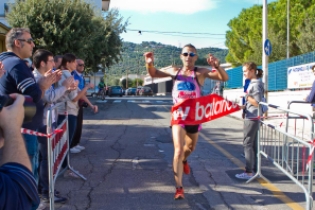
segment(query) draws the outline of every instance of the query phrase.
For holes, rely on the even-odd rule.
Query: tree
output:
[[[133,88],[134,87],[137,87],[137,85],[140,86],[142,86],[143,82],[143,80],[141,79],[134,79],[132,83]]]
[[[125,90],[127,88],[127,84],[126,86],[127,82],[126,78],[124,78],[121,82],[121,84]],[[133,81],[132,79],[128,78],[128,88],[132,87]]]
[[[88,70],[98,71],[100,64],[106,64],[108,67],[119,61],[122,42],[120,36],[125,30],[127,22],[124,23],[117,10],[114,10],[107,13],[104,19],[101,15],[94,12],[94,8],[83,0],[29,0],[18,1],[12,8],[7,18],[9,23],[12,27],[27,27],[30,29],[36,45],[36,49],[43,48],[48,50],[56,54],[73,53],[78,57],[84,59]]]
[[[297,39],[297,47],[298,45],[301,52],[302,53],[307,53],[313,51],[315,51],[315,15],[312,13],[305,16],[308,17],[304,19],[303,24],[301,24],[298,28],[300,32],[300,34]],[[314,12],[315,7],[313,4],[313,10]]]
[[[228,24],[230,28],[226,35],[226,45],[229,49],[229,52],[225,59],[235,66],[241,65],[242,63],[250,60],[260,64],[262,63],[262,7],[258,5],[254,5],[253,7],[247,9],[243,9],[239,16],[231,20]],[[315,0],[290,0],[290,56],[294,56],[309,52],[314,50],[314,27],[315,21],[313,13],[315,8]],[[268,4],[268,39],[271,41],[273,50],[268,60],[271,62],[286,58],[287,40],[287,0],[279,0]]]

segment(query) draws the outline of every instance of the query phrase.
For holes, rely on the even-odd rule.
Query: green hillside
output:
[[[143,54],[145,52],[152,51],[155,55],[155,66],[158,68],[164,67],[173,64],[177,65],[181,65],[181,61],[179,57],[182,49],[174,46],[164,44],[151,41],[152,42],[143,42],[139,44],[128,42],[124,42],[124,50],[121,62],[115,65],[110,67],[110,72],[108,73],[112,76],[120,76],[128,74],[145,74],[145,70]],[[210,48],[202,48],[197,50],[199,57],[195,65],[207,65],[206,58],[209,52],[213,54],[220,59],[221,63],[225,63],[225,58],[228,53],[228,49]]]

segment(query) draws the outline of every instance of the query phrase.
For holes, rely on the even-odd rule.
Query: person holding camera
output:
[[[23,104],[25,99],[22,95],[16,94],[11,94],[10,97],[14,99],[14,103],[12,105],[5,107],[0,107],[0,147],[2,151],[0,170],[0,210],[8,210],[6,209],[15,210],[30,209],[34,206],[38,206],[39,200],[36,183],[32,171],[32,167],[26,150],[24,141],[20,131],[24,116],[24,109]],[[0,63],[0,78],[3,70]]]
[[[79,108],[77,118],[77,124],[74,136],[72,142],[70,146],[71,147],[70,152],[73,153],[78,153],[85,149],[85,147],[81,145],[80,144],[81,136],[82,132],[83,118],[83,108],[89,106],[91,107],[94,113],[98,113],[98,107],[97,105],[93,105],[86,96],[87,95],[83,95],[81,99],[79,99]],[[78,81],[78,87],[81,91],[85,86],[85,82],[83,74],[85,65],[83,60],[81,59],[76,59],[77,65],[76,70],[75,70],[71,73],[74,77],[74,79]]]
[[[0,54],[0,59],[5,67],[6,73],[0,80],[0,94],[4,94],[19,93],[23,95],[29,95],[33,100],[36,105],[36,113],[31,122],[23,123],[22,127],[31,130],[37,130],[41,126],[43,117],[43,104],[41,99],[45,92],[55,81],[55,74],[48,74],[43,77],[37,82],[36,82],[31,70],[25,63],[24,59],[31,57],[33,49],[35,45],[29,29],[25,28],[12,28],[6,35],[6,47],[8,51]],[[36,135],[23,134],[27,150],[32,166],[32,171],[36,180],[38,179],[37,172],[38,146]]]

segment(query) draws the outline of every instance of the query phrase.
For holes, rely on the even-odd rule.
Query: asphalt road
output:
[[[263,172],[271,183],[256,180],[248,184],[235,178],[235,174],[243,172],[244,160],[241,154],[243,150],[242,141],[243,121],[234,118],[226,117],[204,124],[202,129],[197,147],[188,160],[191,167],[191,175],[184,175],[185,200],[173,201],[175,191],[172,167],[173,148],[170,127],[169,129],[171,101],[168,97],[147,97],[141,98],[131,97],[108,98],[104,101],[91,99],[99,105],[99,113],[93,114],[89,109],[85,109],[83,133],[81,143],[87,149],[78,154],[71,154],[71,165],[86,177],[88,181],[67,177],[58,177],[56,185],[56,189],[69,199],[67,203],[62,205],[56,205],[56,209],[63,210],[69,209],[90,210],[169,210],[173,209],[194,210],[219,210],[223,209],[256,210],[268,210],[305,209],[305,196],[297,186],[267,161],[263,160]]]

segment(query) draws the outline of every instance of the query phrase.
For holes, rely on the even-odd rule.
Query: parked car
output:
[[[108,95],[111,96],[116,96],[114,95],[122,97],[123,95],[123,91],[122,87],[118,86],[110,86],[108,89]]]
[[[125,95],[136,95],[137,88],[128,88],[126,91]]]
[[[151,88],[149,87],[142,87],[139,91],[139,95],[142,96],[153,96],[153,92]]]

